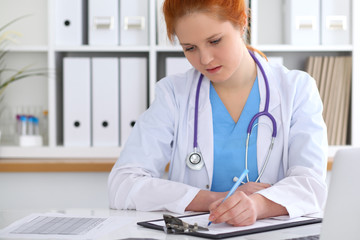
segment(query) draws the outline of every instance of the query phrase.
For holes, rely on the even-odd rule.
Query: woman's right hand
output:
[[[199,192],[186,208],[185,210],[188,211],[208,211],[209,209],[209,205],[215,201],[219,199],[223,199],[229,193],[227,192],[214,192],[206,190],[200,190]],[[244,192],[247,196],[251,195],[256,192],[267,188],[271,186],[270,184],[262,183],[249,182],[247,183],[242,185],[238,187],[236,191],[240,191]]]
[[[241,191],[245,193],[245,194],[249,196],[250,195],[261,190],[266,189],[266,188],[271,187],[271,185],[266,183],[252,182],[248,182],[238,187],[236,191]]]

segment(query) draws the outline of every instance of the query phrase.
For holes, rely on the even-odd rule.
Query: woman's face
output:
[[[220,21],[217,18],[205,13],[193,13],[184,16],[179,19],[175,28],[175,32],[183,49],[185,55],[190,63],[199,71],[212,81],[218,83],[223,82],[232,77],[239,69],[240,64],[243,57],[242,48],[245,47],[244,43],[241,37],[243,32],[236,28],[228,21]]]

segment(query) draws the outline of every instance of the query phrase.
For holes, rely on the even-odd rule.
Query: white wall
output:
[[[57,209],[80,208],[108,208],[107,181],[109,172],[49,172],[43,173],[31,172],[29,173],[0,173],[0,209]]]

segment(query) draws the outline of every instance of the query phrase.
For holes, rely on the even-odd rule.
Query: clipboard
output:
[[[304,217],[292,219],[286,220],[281,220],[274,218],[259,220],[253,225],[249,226],[241,227],[237,227],[231,226],[225,223],[221,223],[224,228],[221,227],[221,231],[217,231],[219,224],[214,224],[209,227],[210,231],[203,231],[182,233],[180,234],[188,235],[205,238],[216,239],[221,239],[231,237],[240,236],[264,232],[305,225],[318,223],[322,223],[322,218]],[[137,224],[143,227],[164,231],[165,224],[163,219],[158,219],[154,220],[138,222]],[[194,220],[198,220],[199,218],[203,218],[207,221],[209,213],[202,213],[198,214],[182,216],[178,216],[184,221],[193,224]]]

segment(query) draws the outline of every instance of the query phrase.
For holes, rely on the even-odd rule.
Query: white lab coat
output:
[[[209,96],[210,82],[205,76],[200,90],[198,126],[198,144],[206,165],[199,171],[190,169],[186,166],[185,157],[193,150],[195,92],[200,73],[193,68],[186,73],[167,77],[158,82],[156,86],[156,98],[148,110],[139,118],[120,155],[110,174],[108,183],[110,204],[110,208],[121,209],[134,209],[144,211],[166,210],[182,214],[187,206],[201,189],[206,190],[211,189],[213,170],[213,138],[212,111]],[[277,135],[272,153],[260,182],[273,184],[273,186],[258,192],[267,198],[287,208],[290,218],[320,211],[323,207],[326,199],[326,185],[325,181],[327,156],[327,141],[326,128],[322,116],[322,103],[314,79],[304,72],[294,70],[290,71],[283,66],[270,64],[257,55],[269,79],[270,91],[269,111],[274,117],[277,123]],[[259,118],[257,142],[257,163],[259,170],[263,166],[271,139],[272,127],[270,120],[266,117]],[[257,73],[260,95],[260,111],[264,110],[266,90],[263,77],[258,67]],[[166,164],[170,161],[168,180],[162,178]]]

